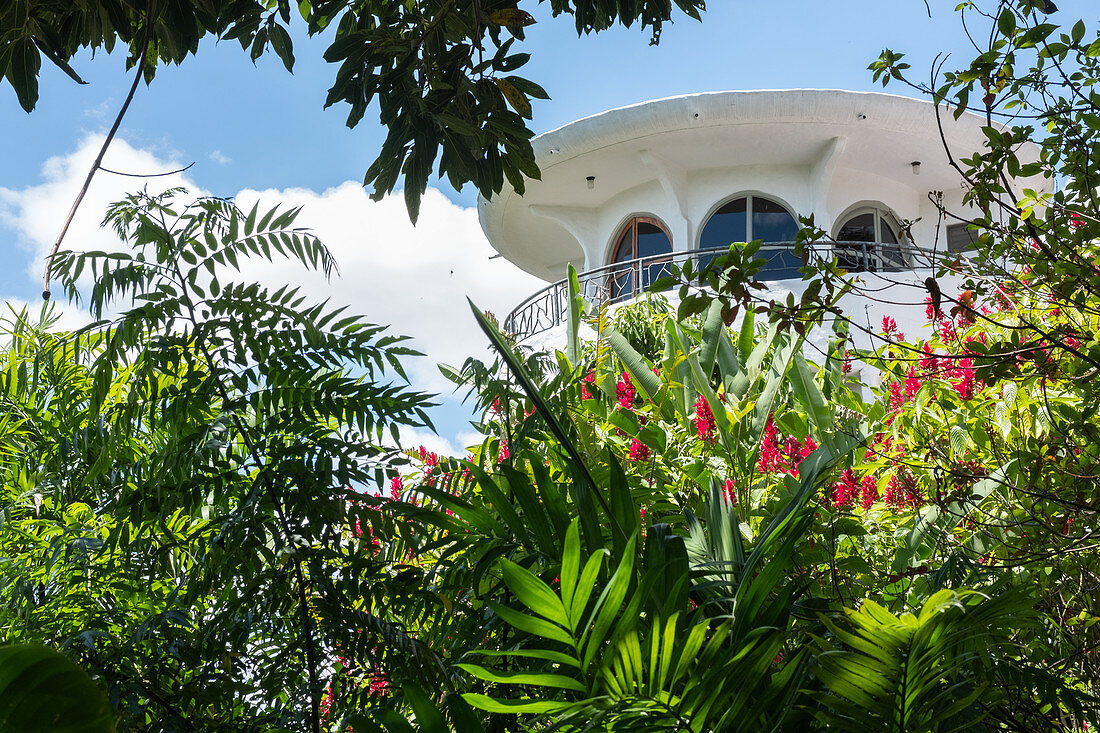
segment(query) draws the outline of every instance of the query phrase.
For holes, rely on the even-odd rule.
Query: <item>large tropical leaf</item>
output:
[[[65,656],[44,646],[34,645],[0,646],[0,733],[111,733],[115,730],[114,712],[105,694],[84,672]]]
[[[833,639],[820,639],[815,675],[828,687],[817,717],[831,729],[864,733],[871,730],[923,733],[959,730],[979,723],[990,703],[1000,698],[1000,691],[991,686],[991,670],[1010,656],[1013,633],[1033,628],[1037,619],[1026,597],[1018,591],[1009,591],[990,597],[971,591],[940,590],[926,601],[918,614],[904,613],[896,616],[868,598],[857,610],[846,609],[846,623],[823,617]]]

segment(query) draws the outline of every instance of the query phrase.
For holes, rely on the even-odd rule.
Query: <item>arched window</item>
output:
[[[899,235],[900,227],[897,221],[888,210],[872,206],[865,206],[853,210],[843,216],[836,232],[838,263],[848,271],[898,271],[908,267]]]
[[[672,250],[671,238],[663,224],[657,219],[649,217],[634,217],[625,224],[612,251],[611,264],[624,263],[622,267],[614,267],[609,277],[609,296],[614,300],[633,297],[650,285],[658,278],[669,273],[669,263]]]
[[[782,204],[762,196],[749,194],[729,201],[716,210],[707,220],[703,227],[700,238],[700,249],[727,249],[734,243],[761,240],[764,245],[758,255],[769,260],[757,276],[772,279],[799,278],[800,260],[794,256],[793,247],[768,247],[769,244],[792,243],[800,229],[796,219]],[[700,264],[704,266],[710,261],[710,257],[703,257]]]

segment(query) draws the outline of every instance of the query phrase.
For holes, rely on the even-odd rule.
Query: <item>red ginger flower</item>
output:
[[[636,438],[632,440],[629,456],[629,460],[635,462],[648,460],[650,454],[650,448]]]
[[[959,361],[952,375],[955,379],[952,383],[955,390],[963,400],[968,400],[972,399],[976,390],[976,381],[973,366],[973,359],[969,358],[964,358]]]
[[[894,411],[899,409],[904,405],[905,401],[902,386],[899,382],[893,381],[890,385],[890,392],[889,405],[891,410]]]
[[[734,481],[731,479],[727,479],[722,488],[722,496],[732,505],[737,505],[737,495]]]
[[[786,473],[797,476],[801,462],[819,446],[811,436],[806,436],[805,441],[800,441],[794,436],[789,436],[785,439],[783,448],[785,455],[777,458],[779,462],[775,467],[780,468],[785,466]]]
[[[815,440],[809,435],[804,440],[801,453],[801,459],[803,460],[808,457],[811,453],[819,447]]]
[[[594,395],[588,390],[588,385],[594,385],[595,376],[594,375],[594,370],[590,370],[588,374],[584,379],[582,383],[582,388],[581,395],[582,399],[593,399]]]
[[[931,348],[928,344],[925,344],[923,348],[925,355],[919,362],[919,365],[922,372],[926,374],[937,369],[938,360]]]
[[[849,468],[842,471],[840,480],[833,484],[833,496],[834,506],[838,508],[842,507],[851,506],[860,493],[860,485],[853,470]]]
[[[907,377],[904,384],[906,401],[910,401],[914,400],[922,384],[921,380],[917,376],[915,367],[910,367]]]
[[[391,499],[396,501],[400,499],[403,489],[403,482],[402,477],[398,475],[392,478],[390,486],[390,491]]]
[[[497,462],[499,464],[507,460],[510,456],[509,446],[507,440],[503,439],[500,442],[500,447]]]
[[[716,437],[716,422],[710,407],[704,396],[700,395],[694,406],[696,414],[695,423],[698,438],[704,442],[711,443],[715,441]]]
[[[878,500],[878,496],[877,483],[872,476],[865,476],[860,483],[861,506],[865,509],[870,509],[873,504]]]
[[[787,437],[784,441],[783,448],[785,454],[789,461],[797,463],[801,453],[802,446],[800,441],[792,435]]]
[[[884,335],[889,337],[897,331],[897,325],[894,318],[887,316],[883,316],[882,323],[882,331]]]
[[[621,378],[617,384],[617,396],[619,406],[628,410],[632,408],[635,397],[635,388],[628,372],[624,371]]]
[[[368,693],[370,697],[383,697],[389,695],[389,684],[388,680],[384,675],[377,664],[373,668],[373,672],[370,678],[368,689]]]
[[[780,449],[777,430],[774,424],[773,415],[769,415],[762,438],[758,469],[762,473],[772,473],[777,472],[785,466],[786,462],[783,457]]]
[[[883,497],[886,503],[896,510],[900,510],[909,507],[917,508],[923,504],[923,496],[919,493],[915,478],[906,466],[899,466],[889,480]]]

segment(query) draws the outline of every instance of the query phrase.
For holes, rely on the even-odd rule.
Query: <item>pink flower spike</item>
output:
[[[878,499],[877,483],[872,476],[865,476],[860,483],[861,506],[865,509],[870,509]]]
[[[694,406],[696,414],[695,421],[695,425],[698,439],[706,443],[713,443],[716,439],[716,422],[709,405],[704,396],[700,395]]]
[[[619,406],[628,410],[632,409],[636,392],[631,378],[628,372],[624,371],[621,378],[617,384],[617,397]]]
[[[737,505],[737,497],[735,485],[733,479],[727,479],[722,489],[723,496],[730,505]]]

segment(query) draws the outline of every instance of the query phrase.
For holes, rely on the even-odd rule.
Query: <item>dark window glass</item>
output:
[[[671,252],[671,243],[667,234],[657,226],[648,222],[637,222],[637,257],[642,258]]]
[[[623,233],[616,247],[615,253],[612,262],[624,262],[633,259],[633,227],[629,226]]]
[[[874,214],[869,212],[848,219],[841,227],[836,240],[843,242],[847,241],[854,242],[875,242],[874,221]]]
[[[894,231],[885,219],[880,218],[880,228],[882,240],[884,243],[895,244],[899,244],[898,239]]]
[[[795,238],[799,228],[796,220],[781,204],[760,196],[746,196],[729,202],[721,207],[707,220],[700,237],[700,249],[728,249],[732,243],[760,240],[766,244],[792,242]],[[765,249],[761,250],[758,256],[768,260],[756,277],[760,279],[784,279],[801,277],[797,271],[802,262],[788,250]],[[705,267],[713,257],[705,255],[699,258],[699,267]]]
[[[766,243],[771,242],[790,242],[794,240],[799,228],[795,219],[786,209],[779,204],[764,198],[754,196],[752,200],[752,231],[751,235],[754,240],[761,240]]]
[[[895,228],[877,211],[869,211],[853,216],[846,220],[838,230],[837,239],[841,244],[837,247],[838,261],[841,267],[853,272],[868,271],[898,271],[908,268]],[[876,223],[879,230],[876,236]],[[862,244],[843,244],[857,242]]]
[[[700,249],[709,249],[718,248],[727,250],[734,242],[745,242],[747,238],[747,198],[742,197],[729,202],[717,210],[707,221],[701,233],[700,244]]]
[[[757,274],[757,279],[764,280],[802,279],[802,275],[798,270],[803,266],[800,258],[794,254],[793,249],[769,250],[762,249],[757,256],[768,260]]]
[[[635,218],[628,223],[618,241],[612,259],[612,263],[624,263],[643,258],[671,254],[672,249],[671,240],[666,231],[654,220]],[[611,299],[617,300],[635,297],[640,289],[647,287],[659,277],[670,272],[667,259],[640,266],[636,263],[613,269],[608,277],[608,287]]]
[[[967,224],[962,223],[947,225],[947,239],[948,251],[951,253],[961,253],[973,249],[977,239],[978,231],[969,229]]]

